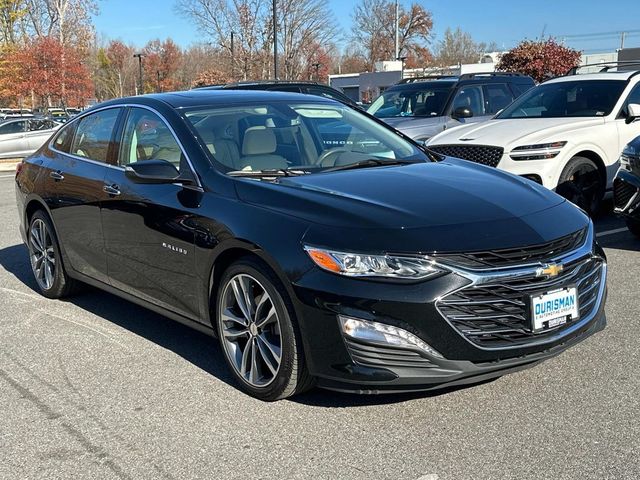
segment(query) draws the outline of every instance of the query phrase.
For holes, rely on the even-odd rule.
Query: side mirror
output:
[[[639,104],[632,103],[627,106],[628,113],[627,114],[627,122],[630,123],[639,118],[640,118],[640,104]]]
[[[452,113],[451,117],[455,119],[460,119],[469,118],[473,117],[473,113],[469,108],[465,107],[457,107]]]
[[[125,168],[125,176],[135,183],[144,184],[168,184],[173,183],[194,184],[191,179],[181,177],[177,168],[172,164],[165,160],[148,160],[129,164]]]

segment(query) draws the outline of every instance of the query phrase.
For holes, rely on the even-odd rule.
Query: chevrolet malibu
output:
[[[242,390],[263,400],[278,400],[317,386],[340,391],[371,393],[430,389],[474,383],[539,364],[605,327],[606,261],[587,216],[560,196],[526,179],[480,165],[450,158],[437,162],[419,146],[370,116],[332,100],[290,93],[226,91],[190,91],[115,100],[90,109],[67,123],[40,150],[20,164],[15,178],[22,233],[37,286],[46,298],[70,296],[82,283],[94,285],[217,337],[231,372]],[[348,135],[338,147],[326,139],[337,132]]]

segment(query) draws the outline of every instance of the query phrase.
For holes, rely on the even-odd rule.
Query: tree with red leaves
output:
[[[519,72],[530,76],[539,82],[555,76],[563,75],[572,68],[580,64],[581,52],[558,44],[554,39],[550,38],[546,40],[536,41],[525,40],[502,56],[496,68],[498,71],[513,72]]]
[[[182,59],[182,51],[170,38],[162,42],[158,39],[148,42],[144,49],[145,92],[163,92],[177,90],[180,86],[180,82],[177,77],[177,73],[180,67]]]
[[[39,97],[45,105],[51,106],[57,103],[68,106],[80,106],[93,95],[93,86],[88,69],[81,60],[81,56],[77,50],[71,47],[65,47],[58,39],[51,37],[41,37],[33,40],[23,48],[15,51],[12,56],[12,61],[19,65],[19,72],[15,86],[15,93],[20,96],[27,97]]]

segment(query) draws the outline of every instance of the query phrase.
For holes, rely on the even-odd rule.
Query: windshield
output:
[[[530,118],[596,117],[606,116],[611,112],[625,87],[626,82],[617,80],[577,80],[542,84],[530,90],[515,101],[495,118],[501,119]]]
[[[426,155],[414,145],[400,137],[391,130],[349,107],[337,104],[310,103],[266,102],[265,103],[227,107],[203,107],[185,111],[185,115],[194,128],[213,159],[228,172],[257,172],[267,170],[284,170],[291,172],[315,173],[338,167],[352,165],[361,162],[365,165],[427,161]]]
[[[379,118],[400,117],[412,116],[419,117],[442,116],[446,103],[451,91],[451,87],[439,86],[429,86],[425,85],[422,89],[391,89],[385,92],[375,100],[368,110],[369,113]]]

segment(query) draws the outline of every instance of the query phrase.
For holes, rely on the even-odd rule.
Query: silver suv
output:
[[[368,112],[415,140],[424,141],[442,131],[455,126],[487,120],[508,105],[515,99],[535,85],[533,78],[517,73],[486,73],[482,74],[464,74],[460,76],[430,76],[406,79],[384,91],[369,108]]]

